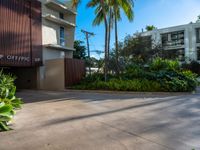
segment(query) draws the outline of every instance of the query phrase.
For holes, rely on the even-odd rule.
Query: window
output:
[[[60,27],[60,44],[61,46],[65,46],[65,34],[64,27]]]
[[[60,19],[64,19],[64,14],[63,13],[59,13],[59,15]]]
[[[184,31],[176,31],[178,32],[174,32],[163,34],[162,35],[162,45],[164,46],[171,47],[176,46],[180,46],[184,45]]]
[[[200,43],[200,28],[199,28],[197,29],[196,30],[196,37],[197,41],[195,42]]]
[[[170,59],[173,60],[178,59],[180,61],[184,61],[185,59],[185,53],[184,49],[176,49],[172,50],[164,50],[163,53],[164,58]]]
[[[197,60],[200,60],[200,47],[197,47]]]

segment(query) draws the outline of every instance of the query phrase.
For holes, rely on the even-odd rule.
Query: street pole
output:
[[[89,61],[90,59],[90,49],[89,36],[94,36],[94,33],[83,30],[80,31],[85,34],[87,45],[88,55]],[[91,67],[89,63],[89,73],[91,76]]]

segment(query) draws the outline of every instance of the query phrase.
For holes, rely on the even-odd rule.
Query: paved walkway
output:
[[[17,114],[14,120],[12,131],[0,133],[0,150],[185,150],[200,149],[200,93],[192,94],[122,94],[71,92],[58,92],[36,91],[22,91],[17,94],[24,98],[25,104],[22,109]]]

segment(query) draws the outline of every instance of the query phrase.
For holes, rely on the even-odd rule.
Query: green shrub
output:
[[[143,67],[145,66],[135,64],[133,65],[129,65],[122,74],[121,73],[119,77],[113,75],[109,75],[108,79],[110,79],[106,82],[104,82],[104,78],[103,74],[94,74],[90,76],[86,77],[86,79],[79,85],[74,87],[74,88],[79,89],[89,89],[96,90],[94,89],[102,90],[106,90],[129,91],[147,91],[152,92],[156,91],[161,92],[159,91],[170,92],[187,92],[194,91],[196,88],[198,84],[197,77],[197,75],[191,72],[186,70],[184,71],[181,70],[180,65],[178,61],[166,60],[167,59],[156,58],[156,59],[152,61],[149,65],[146,65],[149,67]]]
[[[160,58],[157,58],[153,60],[149,65],[150,70],[152,71],[167,70],[180,70],[180,65],[178,61],[164,59]]]
[[[10,75],[6,75],[2,73],[2,70],[0,73],[0,131],[6,131],[11,129],[8,126],[8,122],[10,122],[15,114],[17,109],[21,108],[22,100],[16,97],[15,98],[16,88],[14,82],[15,78],[14,77]]]
[[[200,77],[200,63],[196,61],[191,61],[193,62],[187,63],[182,64],[182,68],[185,70],[190,70],[195,73],[199,75]]]
[[[91,83],[90,83],[86,85],[82,85],[74,86],[75,89],[79,89],[96,90],[105,90],[122,91],[137,91],[146,92],[144,91],[153,92],[161,90],[159,89],[161,88],[159,83],[154,81],[150,81],[145,79],[143,80],[138,79],[132,80],[125,80],[113,79],[107,82],[102,81],[98,81]]]

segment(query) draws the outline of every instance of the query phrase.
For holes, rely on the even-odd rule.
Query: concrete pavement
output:
[[[192,94],[147,94],[142,93],[128,94],[107,93],[65,92],[31,91],[22,91],[17,94],[24,99],[25,103],[22,110],[18,111],[12,126],[14,130],[7,132],[0,133],[0,150],[128,150],[185,150],[200,149],[200,93]]]

